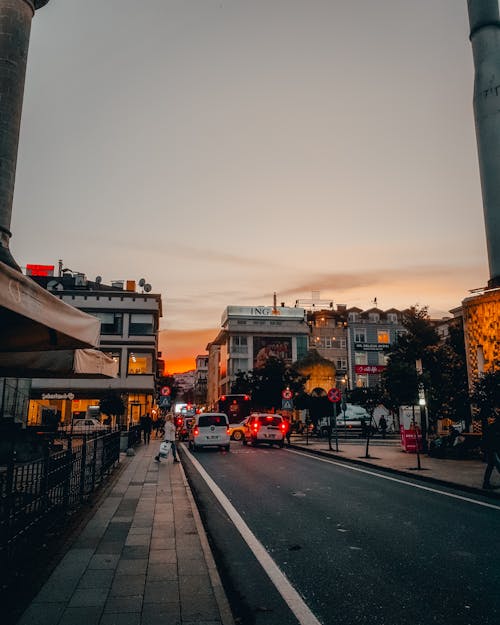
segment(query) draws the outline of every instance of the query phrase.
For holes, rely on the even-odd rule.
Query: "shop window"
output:
[[[153,354],[148,352],[136,352],[129,352],[127,374],[130,375],[153,375]]]
[[[137,313],[130,314],[129,331],[129,335],[150,335],[154,333],[154,321],[153,314]]]

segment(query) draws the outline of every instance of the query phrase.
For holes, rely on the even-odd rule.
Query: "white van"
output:
[[[202,447],[223,447],[226,451],[230,451],[230,444],[229,425],[227,415],[223,413],[204,413],[196,415],[193,419],[193,424],[189,431],[189,440],[188,445],[190,450],[195,451]]]

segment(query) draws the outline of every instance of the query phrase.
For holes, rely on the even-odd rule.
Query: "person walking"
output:
[[[484,475],[483,482],[483,489],[490,489],[494,488],[491,484],[490,480],[494,467],[500,474],[500,416],[497,410],[493,421],[486,429],[486,431],[483,435],[483,447],[486,457],[487,464]]]
[[[173,422],[173,415],[169,413],[166,418],[164,429],[164,434],[163,441],[170,443],[174,462],[180,462],[177,456],[177,452],[175,440],[176,436],[176,430],[175,426]],[[158,462],[162,462],[158,453],[154,459]]]
[[[380,419],[379,420],[379,429],[381,430],[382,438],[384,439],[386,438],[387,426],[387,421],[384,415],[381,415]]]
[[[143,434],[144,444],[149,444],[151,436],[152,426],[152,419],[149,413],[140,418],[142,432]]]

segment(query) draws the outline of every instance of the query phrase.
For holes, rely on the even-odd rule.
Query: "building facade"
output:
[[[64,273],[59,277],[34,277],[37,281],[66,303],[98,318],[101,322],[100,339],[100,349],[119,363],[118,377],[113,379],[32,379],[28,423],[37,424],[43,423],[45,413],[56,413],[62,423],[71,423],[72,418],[85,416],[97,412],[100,401],[110,393],[120,396],[125,405],[125,413],[121,419],[120,426],[138,423],[140,416],[147,412],[152,413],[154,407],[158,357],[158,329],[162,311],[161,295],[137,291],[135,281],[115,282],[110,286],[103,284],[99,281],[89,282],[83,274]]]
[[[404,312],[393,308],[384,311],[376,307],[367,310],[338,304],[335,309],[332,304],[328,309],[307,311],[307,322],[310,329],[309,347],[317,350],[320,355],[334,363],[336,372],[336,386],[340,389],[375,386],[380,383],[381,375],[386,365],[388,348],[396,341],[399,334],[405,331],[402,322]]]
[[[229,393],[239,371],[246,372],[263,365],[269,357],[277,357],[291,364],[307,354],[310,330],[306,321],[304,309],[282,306],[228,306],[223,313],[221,321],[221,330],[215,339],[207,347],[208,355],[207,403],[212,406],[220,395]]]
[[[205,405],[207,401],[207,387],[208,371],[209,357],[207,353],[202,355],[197,355],[195,360],[196,364],[194,386],[194,400],[197,405]]]

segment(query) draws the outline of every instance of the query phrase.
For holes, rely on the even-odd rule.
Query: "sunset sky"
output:
[[[33,18],[13,211],[11,249],[18,263],[58,264],[109,281],[145,278],[163,298],[162,348],[170,373],[194,367],[194,358],[218,332],[222,312],[227,305],[272,305],[273,292],[289,306],[319,290],[323,299],[367,309],[376,297],[381,309],[426,305],[434,316],[444,316],[475,288],[486,285],[488,272],[472,106],[473,68],[465,0],[251,0],[52,0]]]

